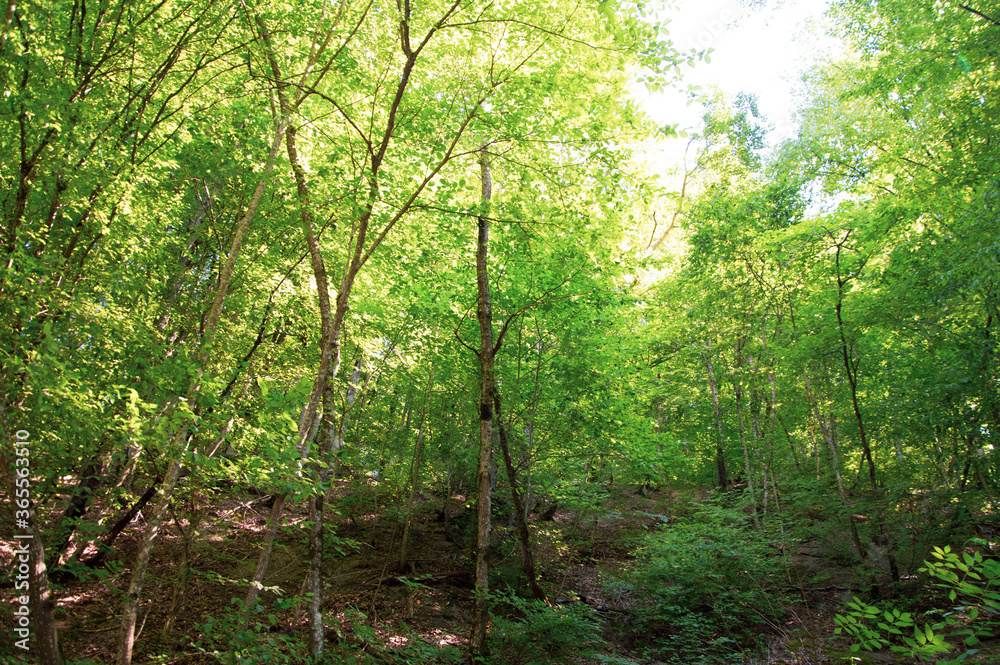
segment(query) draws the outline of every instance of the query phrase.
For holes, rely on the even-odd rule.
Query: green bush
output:
[[[594,649],[604,643],[599,636],[599,626],[590,609],[584,605],[575,605],[553,608],[540,601],[521,598],[511,594],[493,594],[493,629],[490,635],[491,662],[506,665],[539,665],[574,662],[573,658],[593,656]]]
[[[957,665],[979,653],[980,638],[993,636],[1000,628],[1000,562],[984,558],[980,552],[958,555],[947,546],[943,548],[935,547],[932,553],[936,561],[927,561],[920,570],[938,581],[935,585],[948,590],[948,599],[954,603],[961,595],[963,603],[946,610],[936,610],[926,613],[933,619],[920,626],[912,614],[894,609],[883,611],[856,598],[849,605],[848,613],[835,615],[836,634],[847,633],[857,640],[850,648],[852,652],[881,650],[887,647],[892,651],[927,660],[964,648],[955,658],[943,658],[936,661],[938,665]]]
[[[709,503],[702,506],[688,519],[648,535],[637,551],[640,562],[630,579],[617,585],[619,594],[628,593],[638,602],[633,611],[633,623],[637,642],[654,657],[666,663],[685,664],[732,662],[733,654],[760,647],[763,633],[769,625],[779,621],[782,610],[779,602],[770,602],[768,588],[771,578],[782,570],[781,561],[767,545],[761,534],[750,529],[742,512],[735,509],[720,508]]]
[[[392,645],[372,627],[367,615],[356,608],[350,607],[344,611],[345,624],[335,628],[339,644],[325,651],[324,662],[333,665],[428,665],[432,663],[440,665],[457,665],[463,662],[464,651],[455,645],[439,646],[426,641],[403,624]],[[404,578],[403,582],[414,592],[429,588],[424,585]]]
[[[202,638],[193,644],[195,649],[218,660],[226,665],[291,665],[308,661],[308,646],[296,636],[279,632],[277,614],[293,606],[297,599],[279,599],[275,602],[274,611],[264,616],[264,607],[259,604],[254,607],[248,629],[243,629],[241,620],[243,604],[241,600],[234,598],[230,610],[220,617],[211,617],[199,627]]]

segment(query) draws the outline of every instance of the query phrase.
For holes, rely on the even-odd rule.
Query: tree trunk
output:
[[[33,501],[29,513],[31,537],[27,542],[31,561],[31,577],[30,600],[32,611],[36,645],[40,665],[62,665],[63,659],[59,643],[58,632],[53,615],[56,602],[49,585],[48,575],[45,560],[45,553]],[[19,540],[22,547],[25,541]]]
[[[335,412],[335,396],[332,381],[328,381],[324,389],[324,407],[323,424],[326,433],[317,464],[313,468],[314,493],[310,498],[310,519],[312,523],[309,538],[309,565],[304,583],[308,593],[309,639],[310,653],[317,662],[321,661],[325,642],[325,627],[322,614],[322,564],[324,552],[323,532],[324,534],[326,486],[333,476],[335,462],[331,458],[332,453],[342,447],[350,410],[356,398],[356,386],[360,380],[362,362],[359,357],[350,378],[346,398],[346,405],[338,425],[333,416]]]
[[[480,330],[480,347],[479,352],[481,385],[479,407],[480,439],[477,474],[479,491],[476,553],[475,600],[469,649],[470,662],[488,658],[487,630],[489,621],[488,601],[489,585],[489,545],[491,525],[491,499],[492,433],[494,422],[494,348],[488,270],[489,220],[485,213],[478,217],[477,249],[476,254],[477,288],[477,314]],[[492,187],[488,157],[484,147],[480,161],[482,186],[481,195],[484,208],[491,200]]]
[[[777,420],[781,427],[789,446],[789,451],[795,464],[796,470],[800,472],[802,471],[802,467],[800,463],[800,456],[796,448],[794,440],[780,415],[776,413]],[[808,443],[806,443],[802,454],[801,457],[807,461],[808,461]]]
[[[748,338],[741,334],[737,341],[736,352],[736,370],[734,378],[735,403],[737,415],[739,436],[743,451],[744,464],[747,481],[747,488],[750,498],[753,520],[755,528],[760,529],[760,524],[753,481],[753,467],[748,450],[746,433],[745,420],[743,409],[743,367],[744,363],[743,350]],[[753,356],[749,363],[752,370],[753,362]]]
[[[30,484],[30,461],[34,444],[31,433],[25,430],[10,431],[8,424],[3,376],[0,373],[0,431],[4,444],[0,449],[0,474],[6,494],[10,497],[11,523],[17,526],[14,533],[15,545],[12,567],[20,574],[27,567],[27,580],[21,579],[16,581],[28,583],[29,605],[15,603],[16,611],[27,610],[30,631],[34,634],[39,665],[63,665],[63,660],[54,618],[55,600],[50,590],[45,558],[45,553]],[[17,641],[29,639],[27,629],[24,634],[14,630]],[[13,455],[7,455],[8,442],[14,442]]]
[[[741,380],[737,378],[735,392],[735,401],[737,416],[739,427],[739,435],[742,446],[744,459],[745,471],[747,475],[748,490],[752,511],[752,515],[755,528],[760,529],[760,523],[757,508],[753,482],[753,473],[746,438],[743,409],[742,406],[742,389]]]
[[[526,521],[531,510],[534,500],[532,496],[532,466],[531,462],[534,454],[534,436],[537,406],[538,402],[538,392],[543,346],[540,338],[542,333],[537,328],[537,318],[536,321],[536,339],[535,348],[537,353],[531,402],[528,421],[525,425],[526,445],[525,457],[526,475],[524,486],[524,514],[520,517]]]
[[[162,479],[156,477],[151,484],[135,503],[113,525],[101,541],[101,545],[95,555],[84,562],[86,566],[95,567],[101,565],[106,555],[105,553],[119,535],[154,496]],[[83,551],[78,549],[77,554]]]
[[[159,495],[149,515],[145,532],[133,566],[129,588],[125,600],[117,661],[117,665],[130,665],[132,656],[139,601],[144,582],[146,570],[178,477],[181,466],[181,459],[186,451],[190,441],[186,427],[180,426],[173,440],[172,455]]]
[[[892,582],[900,582],[900,577],[896,560],[892,550],[892,536],[886,525],[884,514],[879,497],[879,491],[873,457],[866,431],[858,399],[858,380],[860,359],[851,352],[846,337],[842,316],[843,294],[848,279],[841,277],[840,266],[840,246],[838,245],[836,254],[837,268],[837,300],[835,308],[841,347],[842,358],[850,389],[852,405],[859,432],[859,437],[864,457],[867,462],[872,498],[876,505],[876,513],[877,527],[885,544]]]
[[[188,517],[188,527],[183,529],[178,522],[177,526],[181,533],[181,556],[175,567],[178,573],[178,577],[175,583],[167,618],[163,625],[161,633],[164,639],[168,636],[186,603],[190,577],[191,550],[195,539],[198,535],[198,531],[201,519],[201,513],[197,505],[197,495],[192,500]]]
[[[715,471],[714,480],[717,487],[724,490],[728,485],[728,477],[725,463],[724,450],[724,440],[721,411],[711,358],[711,350],[712,342],[708,341],[708,350],[705,356],[709,386],[712,400],[714,427],[717,439],[716,444]]]
[[[508,478],[515,513],[517,517],[516,526],[522,550],[523,568],[527,578],[533,597],[539,600],[545,601],[546,597],[538,582],[537,578],[526,517],[527,513],[518,486],[505,428],[502,421],[501,401],[498,391],[494,390],[494,396],[495,416],[498,427],[498,434]]]
[[[420,467],[422,456],[423,442],[429,394],[433,388],[434,376],[433,365],[429,371],[428,384],[421,413],[420,422],[414,449],[411,471],[411,487],[407,506],[398,564],[400,571],[404,571],[410,532],[412,512],[419,491],[420,475]]]
[[[815,419],[829,448],[831,455],[831,461],[842,502],[849,515],[849,526],[851,538],[859,554],[859,558],[862,564],[868,566],[867,552],[862,544],[851,504],[848,498],[844,487],[834,433],[835,429],[835,422],[833,414],[829,414],[829,424],[824,420],[819,403],[819,395],[813,396],[807,375],[805,384],[808,398],[813,403]]]
[[[149,558],[178,477],[182,458],[189,444],[187,425],[179,425],[172,442],[167,470],[136,558],[122,616],[122,630],[120,635],[117,665],[130,665],[131,661],[139,599]],[[211,354],[214,335],[222,310],[243,241],[271,175],[288,121],[287,116],[276,120],[276,128],[270,151],[265,164],[264,174],[258,182],[246,212],[235,230],[228,258],[221,274],[208,318],[205,325],[199,360],[199,375],[192,383],[188,397],[188,404],[195,404],[195,393],[199,390],[200,377]]]
[[[347,293],[340,293],[337,300],[337,313],[333,316],[329,293],[329,282],[317,239],[313,232],[312,215],[306,178],[298,156],[295,127],[286,121],[287,129],[283,129],[287,153],[295,178],[302,225],[316,284],[321,321],[320,361],[309,400],[300,419],[297,435],[297,449],[302,459],[307,457],[312,432],[316,423],[319,403],[328,381],[332,381],[339,369],[339,325],[346,311]],[[245,600],[243,626],[247,628],[268,567],[286,496],[281,494],[274,502],[262,551]],[[261,15],[256,15],[255,19],[265,46],[266,53],[275,81],[282,81],[281,74],[271,46],[270,34]],[[284,84],[278,84],[277,94],[282,117],[289,118],[295,104],[290,104],[284,92]],[[322,650],[322,639],[316,640],[317,631],[322,635],[322,626],[317,627],[311,612],[310,647],[314,655]]]

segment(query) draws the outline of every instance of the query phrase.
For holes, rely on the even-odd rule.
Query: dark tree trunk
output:
[[[48,550],[46,566],[50,568],[54,568],[69,544],[73,534],[76,529],[77,520],[87,513],[93,493],[101,484],[103,480],[102,476],[103,464],[99,457],[93,457],[81,473],[81,478],[64,512]]]
[[[853,410],[858,427],[860,441],[864,458],[867,462],[872,498],[876,505],[876,525],[884,543],[891,576],[893,582],[900,582],[900,576],[893,549],[892,537],[886,525],[883,511],[879,497],[879,489],[873,457],[858,398],[858,381],[860,360],[849,345],[846,337],[842,315],[844,289],[848,282],[848,278],[842,276],[840,264],[841,244],[838,244],[835,256],[837,273],[837,300],[835,307],[843,363],[850,390]]]
[[[101,542],[101,546],[96,554],[84,562],[87,566],[96,567],[102,564],[106,555],[106,551],[113,543],[117,537],[131,522],[135,517],[149,502],[155,495],[161,479],[157,477],[140,497],[115,523]]]
[[[714,478],[716,487],[725,490],[729,484],[725,460],[724,449],[724,438],[721,413],[717,389],[711,357],[711,341],[708,342],[708,350],[705,356],[710,393],[712,399],[714,427],[716,434],[716,449]]]
[[[402,573],[406,564],[413,510],[420,485],[420,471],[425,427],[429,396],[434,384],[434,372],[432,366],[429,372],[428,383],[421,412],[419,426],[412,459],[410,495],[408,501],[398,563],[398,568]],[[447,497],[445,511],[447,509]]]
[[[518,486],[505,428],[502,421],[501,402],[499,392],[494,392],[495,417],[497,421],[499,438],[510,488],[516,518],[516,527],[522,550],[523,565],[533,597],[543,601],[547,599],[538,582],[535,567],[529,532],[526,518],[527,514]]]

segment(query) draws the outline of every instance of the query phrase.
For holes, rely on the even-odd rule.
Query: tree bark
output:
[[[419,491],[420,477],[420,468],[422,457],[423,442],[429,395],[433,388],[434,376],[433,365],[429,371],[428,384],[421,413],[419,427],[415,444],[412,462],[410,495],[408,500],[398,564],[399,570],[403,571],[405,567],[412,517],[412,511]]]
[[[852,405],[859,432],[859,437],[864,457],[867,462],[872,498],[876,505],[876,515],[877,527],[885,544],[892,582],[900,582],[900,577],[896,560],[892,550],[892,536],[886,525],[883,510],[879,500],[879,490],[873,457],[859,403],[858,392],[859,358],[854,356],[847,342],[842,315],[844,292],[848,279],[842,276],[840,262],[842,243],[837,245],[835,257],[837,274],[837,301],[835,305],[836,318],[841,345],[842,359],[850,389]]]
[[[506,431],[502,421],[501,401],[499,393],[495,388],[494,393],[494,413],[498,427],[499,437],[516,517],[516,527],[522,550],[523,569],[527,578],[534,599],[545,601],[546,597],[538,582],[530,539],[530,534],[527,523],[527,512],[521,495],[519,491]]]
[[[752,511],[752,515],[755,528],[760,529],[760,520],[759,520],[753,481],[753,471],[747,445],[742,401],[743,390],[741,373],[743,361],[742,354],[742,347],[745,340],[738,341],[737,358],[737,370],[738,374],[734,381],[735,393],[735,403],[736,407],[740,440],[742,445],[744,460],[745,472],[747,476],[748,490]]]
[[[28,541],[31,563],[31,578],[30,599],[35,626],[33,626],[40,665],[62,665],[64,661],[60,649],[58,632],[53,615],[56,605],[49,583],[43,544],[33,501],[29,517],[32,537]]]
[[[714,428],[716,432],[716,444],[715,471],[714,478],[716,487],[724,490],[728,485],[728,476],[726,468],[724,452],[724,439],[721,413],[711,357],[712,341],[708,340],[708,349],[705,356],[709,387],[712,400]]]
[[[470,662],[489,657],[487,634],[489,620],[488,602],[489,584],[489,545],[491,525],[491,475],[494,417],[494,347],[488,271],[489,219],[484,211],[478,218],[476,262],[477,282],[477,314],[480,330],[480,389],[479,412],[480,436],[477,474],[479,491],[478,500],[475,589],[475,600],[469,649]],[[488,156],[484,147],[480,160],[482,186],[481,191],[482,206],[488,207],[492,194],[492,186]]]
[[[29,570],[29,615],[40,665],[63,665],[63,659],[59,645],[58,631],[54,619],[55,599],[51,592],[45,560],[45,553],[30,487],[30,462],[33,443],[30,433],[25,430],[11,431],[8,421],[4,375],[0,369],[0,435],[4,443],[0,446],[0,476],[5,491],[10,498],[11,524],[19,525],[14,535],[16,545],[14,561],[18,570],[22,563],[27,563]],[[25,518],[21,511],[27,512],[26,522],[15,522],[14,517]],[[7,453],[11,442],[15,442],[13,456]],[[22,508],[17,502],[27,498],[27,508]],[[28,497],[16,495],[17,488]],[[28,461],[23,466],[17,460]],[[28,487],[24,486],[24,479],[28,479]]]
[[[829,448],[831,455],[831,461],[842,502],[848,513],[851,538],[859,554],[859,559],[863,565],[868,566],[868,559],[867,552],[862,544],[853,512],[851,503],[848,498],[844,487],[834,433],[835,429],[835,422],[833,414],[829,414],[829,424],[824,420],[819,402],[819,395],[813,395],[810,386],[808,376],[806,376],[805,383],[808,398],[813,403],[815,419]]]

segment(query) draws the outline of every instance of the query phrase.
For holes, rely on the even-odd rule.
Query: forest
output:
[[[673,36],[659,4],[640,0],[10,0],[0,30],[0,439],[0,661],[14,665],[348,663],[639,664],[1000,663],[1000,99],[1000,4],[995,0],[832,0],[826,16],[844,50],[805,73],[795,135],[773,147],[755,96],[691,88],[684,76],[712,54]],[[683,90],[705,113],[697,130],[653,122],[635,91]],[[661,144],[682,145],[684,156],[664,177],[642,155]]]

